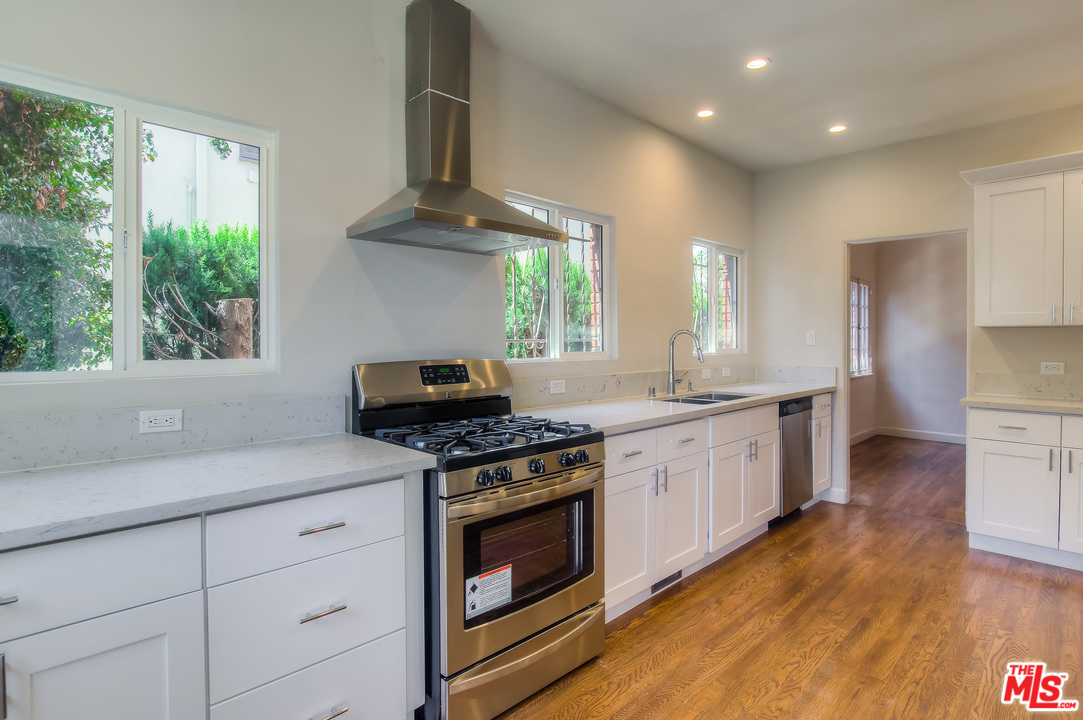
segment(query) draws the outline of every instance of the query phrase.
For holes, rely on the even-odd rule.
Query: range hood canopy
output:
[[[414,0],[406,10],[406,139],[407,187],[347,228],[347,236],[353,239],[432,247],[483,254],[501,254],[510,249],[567,243],[567,234],[471,186],[469,114],[470,11],[453,0]]]

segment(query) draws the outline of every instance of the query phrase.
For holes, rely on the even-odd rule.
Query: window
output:
[[[741,299],[743,291],[741,260],[744,251],[698,240],[693,243],[693,286],[692,290],[693,328],[709,352],[731,351],[741,349]]]
[[[268,305],[269,253],[269,157],[272,135],[249,127],[134,102],[0,68],[0,381],[39,379],[61,372],[82,371],[96,375],[122,372],[143,375],[208,374],[269,369]],[[192,363],[212,359],[229,363]]]
[[[569,235],[569,244],[562,248],[532,248],[507,253],[505,259],[506,355],[508,359],[567,358],[596,358],[609,356],[606,319],[608,305],[605,266],[611,246],[611,218],[569,208],[522,196],[509,194],[506,202],[542,221],[563,228]]]
[[[850,288],[850,373],[851,377],[871,375],[872,371],[871,364],[869,320],[869,302],[870,292],[868,284],[864,283],[859,280],[851,280],[849,284]]]

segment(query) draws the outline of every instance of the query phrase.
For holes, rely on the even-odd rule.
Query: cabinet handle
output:
[[[345,603],[339,606],[329,606],[329,609],[314,615],[306,614],[299,622],[299,624],[304,624],[333,614],[347,609],[347,605]]]
[[[330,710],[331,714],[324,717],[323,720],[332,720],[346,714],[349,710],[348,706],[340,709],[333,707]],[[308,720],[312,720],[311,718]]]
[[[301,537],[323,532],[334,529],[340,528],[345,526],[347,522],[343,521],[341,522],[333,523],[319,527],[303,530],[298,533],[298,536]]]
[[[1069,450],[1068,455],[1068,473],[1071,474],[1073,473],[1072,464],[1072,452],[1073,451]]]
[[[653,488],[655,496],[659,496],[659,471],[657,468],[652,471],[652,478],[654,482]]]
[[[1074,300],[1072,300],[1070,304],[1070,318],[1069,323],[1070,325],[1074,325]]]
[[[6,720],[7,716],[7,702],[6,679],[6,662],[4,654],[0,654],[0,720]]]
[[[817,421],[816,424],[816,436],[818,439],[822,437],[821,430],[821,421]]]
[[[663,466],[661,470],[662,476],[664,477],[663,490],[664,492],[668,493],[668,466]]]
[[[1026,431],[1027,427],[1023,426],[1001,425],[997,425],[998,429],[1016,430],[1021,431]]]
[[[1051,447],[1049,450],[1049,471],[1052,472],[1053,470],[1053,450]]]
[[[758,461],[758,439],[755,439],[750,442],[751,451],[750,449],[750,459],[753,460]]]
[[[13,597],[4,598],[0,597],[0,606],[8,605],[13,604],[18,602],[19,598],[18,596],[11,596]]]
[[[634,451],[622,453],[622,458],[628,458],[644,454],[642,450],[634,450]]]
[[[1056,324],[1056,300],[1052,301],[1052,313],[1051,324]]]
[[[694,437],[689,437],[687,438],[683,438],[678,440],[678,444],[686,444],[688,443],[693,442],[697,439]]]

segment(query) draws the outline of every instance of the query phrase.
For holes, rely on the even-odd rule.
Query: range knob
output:
[[[571,467],[576,465],[577,461],[575,456],[570,453],[561,453],[558,457],[558,461],[561,466],[566,467]]]
[[[490,469],[486,468],[479,471],[476,477],[477,484],[484,486],[492,486],[494,482],[494,472]]]
[[[510,482],[512,479],[512,473],[511,468],[505,465],[503,465],[496,468],[495,473],[496,481],[503,483]]]
[[[533,458],[528,461],[528,470],[533,473],[540,474],[545,472],[545,466],[544,461],[540,458]]]
[[[589,452],[585,449],[581,449],[576,451],[574,456],[576,461],[580,464],[585,464],[589,462]]]

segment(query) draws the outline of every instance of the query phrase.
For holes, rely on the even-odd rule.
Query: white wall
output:
[[[346,394],[351,363],[455,355],[501,356],[503,335],[502,280],[500,259],[345,240],[345,227],[402,187],[405,177],[403,110],[404,3],[390,0],[245,3],[238,0],[194,0],[180,5],[111,0],[89,4],[65,0],[41,0],[4,8],[8,27],[34,27],[49,17],[49,42],[32,33],[8,33],[0,47],[0,61],[150,100],[274,129],[279,137],[280,362],[277,373],[234,377],[91,381],[79,379],[46,384],[0,386],[0,412],[9,414],[297,393]],[[488,46],[474,42],[472,111],[474,176],[479,187],[499,196],[506,187],[616,216],[618,358],[573,367],[516,366],[515,376],[663,369],[669,334],[690,323],[690,242],[694,235],[746,248],[751,244],[751,175],[551,79]],[[726,364],[750,361],[747,354],[726,359]]]

